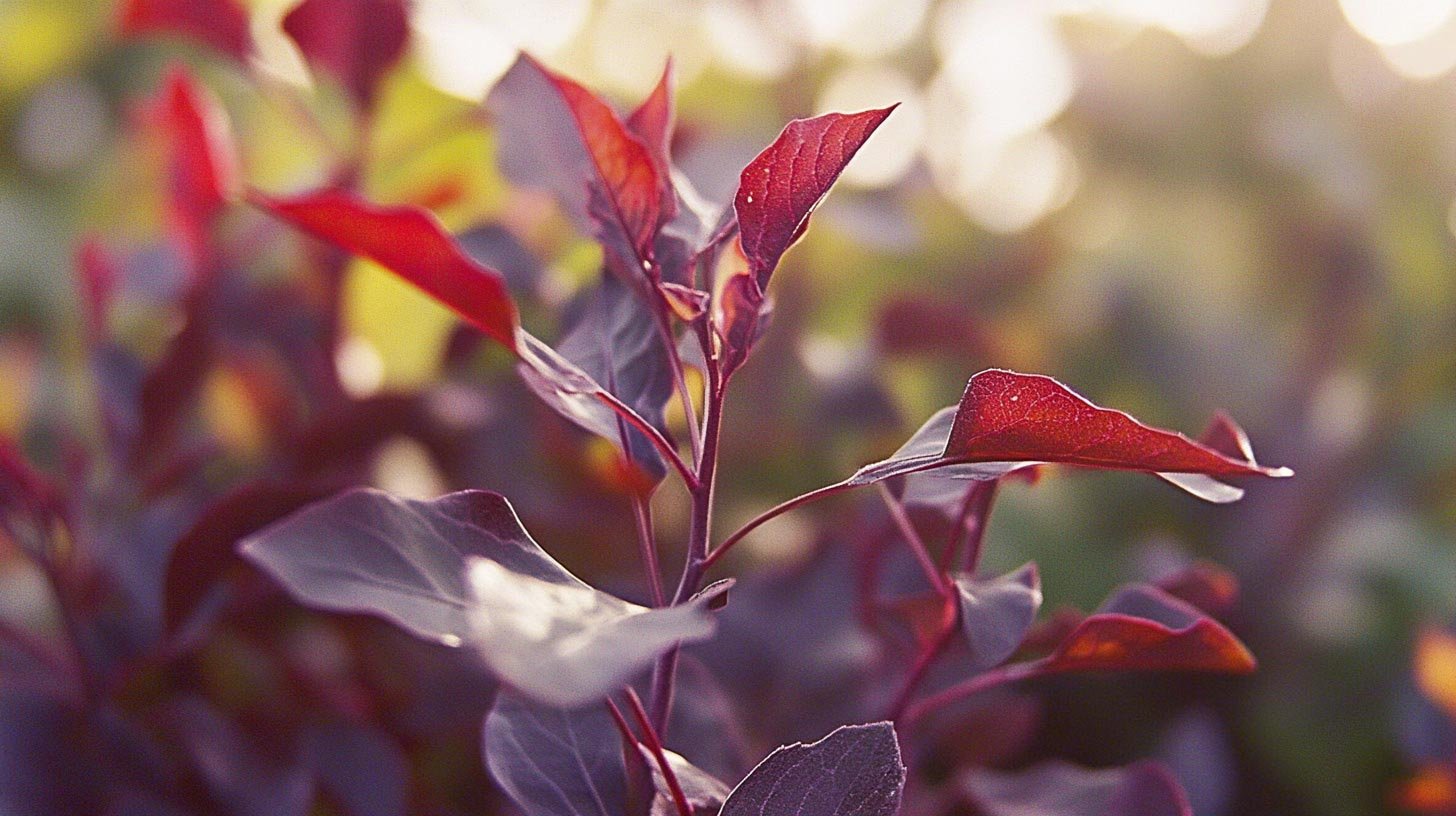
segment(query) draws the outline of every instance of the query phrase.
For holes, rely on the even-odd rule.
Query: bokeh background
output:
[[[544,302],[561,302],[595,272],[599,258],[536,194],[511,190],[495,169],[489,128],[473,107],[521,48],[628,105],[650,90],[670,53],[681,81],[678,160],[708,199],[726,201],[741,166],[793,116],[902,103],[846,174],[777,279],[774,332],[740,379],[727,428],[721,529],[783,498],[834,480],[891,449],[936,408],[954,401],[969,374],[991,365],[1053,374],[1094,399],[1159,425],[1195,431],[1220,407],[1246,426],[1263,461],[1295,468],[1296,479],[1255,486],[1240,505],[1209,508],[1148,478],[1072,474],[1006,487],[988,539],[991,568],[1039,561],[1049,602],[1090,608],[1116,584],[1195,556],[1224,563],[1244,586],[1234,624],[1262,661],[1258,675],[1213,689],[1210,701],[1135,748],[1196,767],[1200,813],[1363,814],[1398,811],[1395,790],[1419,764],[1451,762],[1449,728],[1418,695],[1410,667],[1417,632],[1452,620],[1456,594],[1456,0],[415,0],[411,57],[387,82],[364,185],[374,199],[431,201],[451,228],[506,224],[544,261],[532,287]],[[187,42],[120,42],[109,3],[85,0],[0,0],[0,434],[43,442],[48,428],[89,424],[72,261],[80,235],[140,252],[160,233],[159,162],[135,116],[169,61],[188,61],[226,102],[249,182],[267,189],[301,189],[353,139],[340,95],[316,86],[278,25],[288,0],[252,1],[258,82]],[[357,263],[348,277],[341,369],[351,394],[409,391],[436,380],[452,319],[379,270]],[[468,481],[511,494],[549,549],[585,572],[632,572],[579,537],[600,534],[601,506],[565,510],[547,484],[586,480],[556,447],[522,436],[482,442],[481,456],[546,461],[524,475],[487,460]],[[1115,684],[1084,686],[1054,719],[1080,760],[1099,763],[1132,759],[1088,736],[1118,730],[1142,699]],[[201,419],[241,469],[260,454],[259,427],[235,380],[220,372],[206,387]],[[429,495],[458,485],[417,442],[402,439],[378,450],[372,480],[400,492]],[[748,541],[737,569],[792,563],[811,548],[830,508],[786,517]],[[0,615],[43,629],[50,625],[43,587],[13,553],[0,563]],[[141,296],[120,304],[119,331],[141,353],[158,348],[176,323]],[[682,537],[681,495],[659,498],[664,541]],[[265,259],[251,275],[287,274]]]

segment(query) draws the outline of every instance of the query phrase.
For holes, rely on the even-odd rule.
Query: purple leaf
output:
[[[1060,463],[1094,468],[1151,472],[1208,501],[1226,502],[1238,499],[1243,492],[1214,478],[1230,476],[1284,477],[1292,474],[1287,468],[1265,468],[1246,458],[1234,458],[1177,433],[1145,426],[1123,412],[1097,407],[1050,377],[992,369],[973,375],[959,405],[936,412],[892,458],[862,468],[847,481],[852,485],[869,484],[896,476],[924,473],[927,478],[994,479],[1013,471],[1040,463]]]
[[[743,169],[734,203],[740,230],[740,241],[759,289],[764,290],[783,253],[804,233],[811,214],[861,146],[892,111],[893,107],[850,114],[835,113],[790,122],[773,142]]]
[[[332,611],[368,613],[382,616],[421,638],[451,646],[470,644],[501,679],[536,699],[563,707],[587,704],[613,692],[679,641],[698,641],[711,636],[715,623],[705,610],[714,598],[652,611],[591,588],[563,568],[530,539],[504,496],[482,491],[460,491],[432,501],[407,500],[362,488],[311,506],[241,542],[241,553],[282,583],[301,603]]]
[[[596,705],[574,710],[565,710],[544,706],[509,692],[501,692],[485,721],[483,747],[485,764],[493,780],[527,816],[625,816],[627,785],[621,738],[604,706]]]
[[[584,306],[558,345],[560,354],[574,363],[585,373],[659,430],[665,430],[665,407],[673,392],[671,363],[654,323],[654,318],[621,282],[612,276],[605,276],[600,285],[588,295]],[[655,483],[667,472],[665,465],[649,439],[612,413],[612,418],[619,428],[617,435],[607,437],[622,448],[632,462],[645,471]]]
[[[201,773],[214,799],[229,813],[238,816],[305,816],[313,799],[314,785],[311,772],[290,757],[279,757],[275,751],[266,751],[211,704],[201,697],[188,696],[174,701],[169,712],[178,743]]]
[[[360,108],[367,111],[372,105],[379,81],[403,57],[409,34],[407,11],[404,0],[305,0],[284,17],[282,29],[297,45],[313,70],[330,74],[348,90]]]
[[[1029,563],[1014,572],[995,579],[981,580],[965,575],[956,577],[962,630],[969,642],[971,671],[981,671],[999,665],[1017,650],[1034,621],[1042,600],[1039,574],[1035,564]]]
[[[902,764],[895,730],[889,722],[841,727],[817,742],[807,745],[799,743],[777,748],[736,786],[724,804],[720,816],[892,816],[898,812],[906,771]]]
[[[1145,761],[1114,769],[1089,769],[1059,761],[1051,761],[1020,772],[1003,772],[977,768],[962,776],[960,786],[979,810],[987,816],[1193,816],[1186,797],[1171,774],[1160,763]]]

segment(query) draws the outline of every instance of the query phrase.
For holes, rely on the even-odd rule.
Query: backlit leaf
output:
[[[847,481],[856,486],[910,474],[957,479],[995,479],[1015,470],[1042,463],[1062,463],[1095,468],[1151,472],[1211,502],[1235,501],[1243,492],[1211,477],[1252,476],[1284,477],[1292,474],[1287,468],[1265,468],[1248,459],[1233,458],[1177,433],[1145,426],[1123,412],[1097,407],[1050,377],[993,369],[974,374],[959,405],[936,412],[892,458],[864,467]]]
[[[281,219],[355,254],[368,258],[430,294],[492,338],[516,351],[517,311],[500,274],[476,262],[459,247],[435,217],[427,211],[413,206],[377,206],[339,190],[323,190],[290,198],[273,198],[254,193],[254,201]]]
[[[1195,608],[1151,586],[1131,585],[1118,591],[1094,614],[1082,620],[1047,659],[1045,670],[1052,672],[1081,671],[1199,671],[1242,674],[1253,671],[1256,663],[1248,649],[1227,629]]]
[[[811,214],[861,146],[892,111],[893,107],[850,114],[834,113],[790,122],[773,142],[743,169],[734,202],[742,246],[759,289],[764,290],[783,253],[803,234]]]

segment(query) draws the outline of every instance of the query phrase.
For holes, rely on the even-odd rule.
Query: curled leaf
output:
[[[1254,657],[1236,637],[1224,627],[1195,608],[1151,586],[1131,585],[1116,592],[1098,612],[1082,620],[1046,660],[1044,670],[1050,672],[1083,671],[1198,671],[1242,674],[1252,672],[1256,665]]]

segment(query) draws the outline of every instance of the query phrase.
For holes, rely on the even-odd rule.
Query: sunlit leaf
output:
[[[697,641],[711,636],[715,625],[706,610],[713,598],[700,598],[689,604],[651,611],[594,589],[570,574],[530,539],[503,496],[482,491],[462,491],[429,502],[400,499],[376,490],[354,490],[310,506],[240,543],[241,553],[274,577],[300,602],[329,611],[369,613],[384,617],[421,638],[449,645],[472,644],[499,678],[538,701],[565,707],[587,704],[614,691],[679,641]]]
[[[783,254],[802,235],[813,212],[855,153],[892,111],[893,107],[850,114],[834,113],[790,122],[775,140],[743,169],[734,202],[742,246],[759,289],[764,291]]]
[[[1151,586],[1131,585],[1116,592],[1098,612],[1082,620],[1047,659],[1045,670],[1052,672],[1081,671],[1199,671],[1242,674],[1253,671],[1256,663],[1248,649],[1227,629],[1195,608]]]
[[[1060,463],[1094,468],[1150,472],[1212,502],[1237,500],[1243,492],[1212,477],[1245,476],[1284,477],[1292,474],[1287,468],[1262,468],[1250,459],[1235,459],[1179,434],[1146,426],[1121,411],[1099,408],[1049,377],[992,369],[973,375],[959,405],[936,412],[890,459],[864,467],[847,481],[857,486],[911,474],[957,479],[994,479],[1018,469],[1041,463]]]
[[[502,169],[517,184],[550,190],[580,226],[598,238],[615,268],[626,277],[649,272],[657,230],[673,213],[663,207],[671,202],[670,185],[646,144],[624,124],[612,107],[581,85],[550,70],[529,56],[521,55],[490,93],[485,104],[495,117]]]
[[[320,238],[373,261],[419,287],[509,349],[516,350],[517,311],[500,274],[479,264],[461,250],[434,216],[420,208],[409,206],[380,207],[338,190],[323,190],[290,198],[274,198],[254,193],[254,201],[280,218]]]

